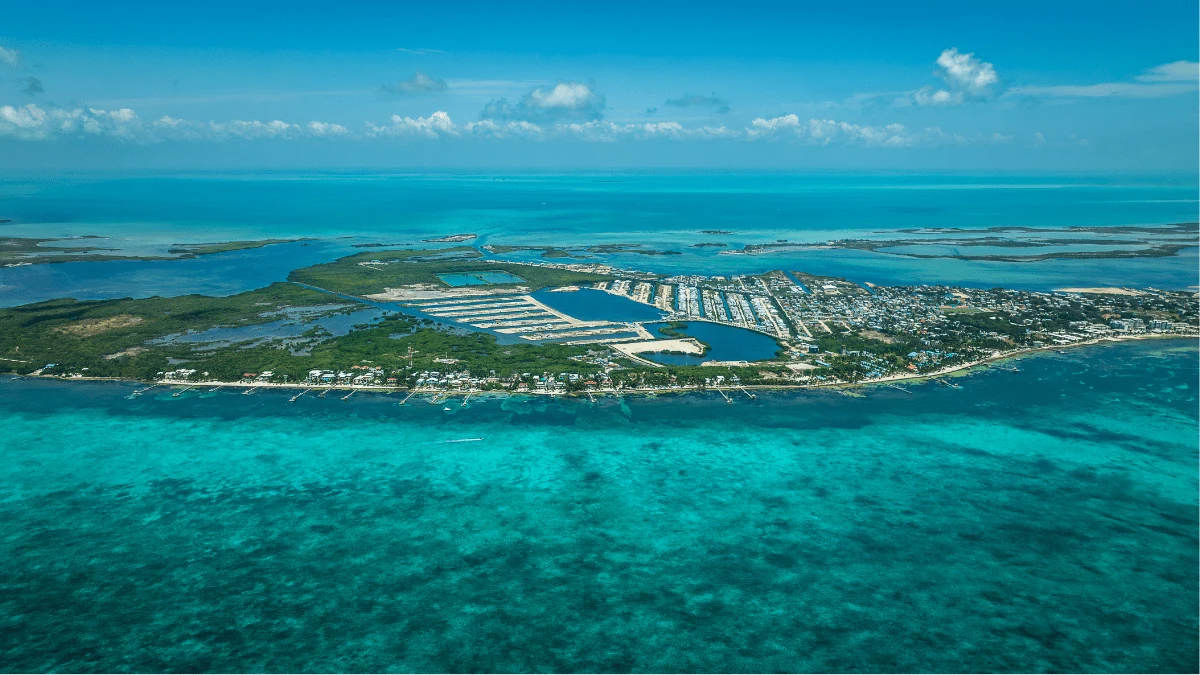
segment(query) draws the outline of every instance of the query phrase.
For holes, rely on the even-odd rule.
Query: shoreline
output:
[[[543,396],[580,398],[592,395],[643,395],[684,394],[713,391],[721,392],[743,390],[774,391],[817,389],[854,389],[866,386],[935,379],[951,376],[961,377],[973,369],[1010,359],[1067,349],[1146,340],[1189,340],[1196,344],[1199,336],[1176,334],[1143,334],[1120,337],[1109,336],[1063,345],[1046,346],[993,354],[987,357],[926,373],[900,373],[879,378],[849,382],[796,383],[728,385],[717,387],[656,387],[617,389],[595,389],[573,392],[562,391],[466,390],[450,390],[377,385],[290,383],[229,381],[143,380],[128,378],[79,376],[71,377],[37,374],[10,374],[10,381],[28,378],[68,382],[114,382],[146,385],[147,389],[157,387],[266,389],[355,392],[420,395],[442,395],[446,398],[462,396]]]

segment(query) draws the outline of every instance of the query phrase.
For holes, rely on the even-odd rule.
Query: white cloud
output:
[[[1135,78],[1136,81],[1121,81],[1079,85],[1062,85],[1013,87],[1007,91],[1007,95],[1058,98],[1160,98],[1195,92],[1197,88],[1198,63],[1188,61],[1176,61],[1149,68]]]
[[[544,129],[538,125],[520,120],[501,122],[489,119],[469,123],[465,125],[466,132],[476,136],[488,138],[507,138],[511,137],[534,138],[541,138],[544,134]]]
[[[312,121],[307,124],[307,129],[310,134],[320,137],[346,136],[349,132],[347,128],[339,124],[316,121]]]
[[[983,95],[998,80],[996,72],[992,64],[976,58],[974,53],[960,53],[955,47],[942,51],[935,63],[942,68],[942,77],[954,87],[976,95]]]
[[[131,108],[104,109],[88,107],[78,108],[43,108],[34,104],[21,106],[0,105],[0,138],[12,138],[20,140],[41,140],[100,137],[145,143],[179,140],[204,140],[217,141],[234,139],[243,140],[311,138],[349,136],[351,132],[342,125],[317,121],[303,125],[281,121],[235,120],[227,122],[196,122],[165,115],[146,123]]]
[[[956,105],[962,103],[964,99],[963,93],[959,91],[952,92],[944,89],[935,89],[927,86],[910,93],[912,102],[918,105],[926,106],[949,105]]]
[[[913,131],[900,124],[867,125],[822,118],[803,119],[794,113],[768,118],[755,118],[747,127],[708,126],[688,127],[675,120],[622,122],[602,120],[570,121],[541,124],[524,120],[483,119],[458,126],[445,111],[436,111],[425,117],[393,115],[383,124],[366,123],[360,132],[339,124],[321,121],[302,123],[274,120],[193,121],[165,115],[151,121],[143,121],[132,108],[44,108],[31,104],[21,106],[0,106],[0,137],[28,141],[89,138],[107,138],[140,143],[175,142],[287,141],[319,139],[365,140],[370,139],[430,139],[461,138],[484,142],[497,139],[584,141],[582,142],[722,140],[764,141],[792,141],[817,145],[847,144],[874,147],[905,147],[917,145],[1009,142],[1010,138],[996,134],[968,139],[933,128]]]
[[[828,119],[811,119],[804,121],[794,114],[789,114],[778,117],[754,119],[746,132],[747,137],[752,139],[793,138],[823,145],[827,145],[839,142],[874,146],[901,147],[915,144],[920,138],[911,133],[901,124],[895,123],[879,126],[863,125]]]
[[[1161,98],[1195,91],[1195,85],[1178,83],[1150,84],[1123,82],[1109,82],[1090,85],[1064,85],[1015,87],[1009,90],[1007,94],[1040,97],[1083,98]]]
[[[752,121],[750,130],[748,130],[751,136],[769,135],[785,131],[789,131],[798,132],[800,125],[800,118],[795,114],[789,114],[772,118],[757,118]]]
[[[1190,82],[1195,83],[1200,76],[1200,63],[1185,60],[1181,60],[1156,66],[1147,70],[1140,75],[1136,79],[1143,82]]]
[[[45,109],[32,103],[22,106],[0,105],[0,137],[8,136],[24,140],[39,140],[60,136],[106,136],[128,139],[136,138],[142,127],[140,120],[132,109],[126,108],[111,110],[92,108],[76,108],[72,109],[52,108]]]
[[[511,104],[504,98],[493,100],[486,105],[481,113],[481,119],[510,120],[525,120],[533,122],[546,122],[564,120],[584,121],[600,119],[605,107],[605,98],[597,93],[587,84],[576,82],[560,82],[551,87],[536,87],[529,92],[516,104]]]
[[[439,78],[433,77],[421,71],[417,71],[407,80],[382,85],[380,89],[381,93],[395,95],[412,95],[426,93],[433,93],[445,91],[448,87],[446,82]]]
[[[209,129],[219,138],[229,137],[247,140],[282,138],[291,138],[299,135],[300,125],[279,120],[266,121],[252,120],[234,120],[225,123],[209,122]]]
[[[946,106],[959,105],[969,100],[985,98],[991,94],[991,89],[998,81],[996,70],[991,63],[980,60],[972,53],[961,53],[955,47],[942,51],[935,62],[939,68],[938,75],[947,83],[945,88],[926,86],[904,93],[893,101],[894,106]]]
[[[20,54],[17,50],[0,46],[0,64],[16,67],[20,61]]]
[[[399,115],[392,115],[388,124],[380,126],[368,123],[368,135],[375,136],[417,136],[431,138],[436,138],[446,135],[458,135],[458,130],[448,114],[443,111],[437,111],[426,117],[403,117]]]

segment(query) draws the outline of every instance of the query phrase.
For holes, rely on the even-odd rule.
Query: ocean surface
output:
[[[171,244],[310,236],[318,241],[169,262],[77,263],[0,269],[0,304],[10,305],[70,295],[81,299],[193,292],[233,293],[285,278],[288,270],[364,250],[353,244],[428,245],[421,240],[459,233],[479,234],[472,244],[583,246],[630,243],[679,254],[647,256],[631,252],[596,254],[591,259],[631,269],[674,274],[735,274],[787,269],[881,284],[943,283],[1037,289],[1071,286],[1121,285],[1184,288],[1197,286],[1198,249],[1190,246],[1173,257],[1005,262],[910,258],[861,250],[777,250],[754,256],[718,255],[719,247],[694,245],[719,243],[731,248],[779,241],[814,242],[848,238],[906,238],[905,228],[954,227],[969,231],[1001,226],[1051,228],[1162,224],[1197,221],[1199,187],[1196,175],[1044,175],[649,173],[511,175],[261,172],[127,175],[97,174],[0,176],[0,220],[0,236],[101,236],[107,239],[85,242],[133,255],[163,255]],[[539,260],[537,252],[516,252],[506,259]]]
[[[1094,347],[1018,359],[1019,373],[993,369],[961,378],[962,389],[914,383],[909,394],[879,386],[854,399],[827,392],[768,392],[727,404],[716,394],[615,399],[476,398],[437,405],[385,395],[288,399],[286,392],[188,392],[177,398],[160,388],[130,400],[133,384],[0,379],[0,663],[5,671],[1073,671],[1194,672],[1197,668],[1197,352],[1195,342],[1178,340]]]

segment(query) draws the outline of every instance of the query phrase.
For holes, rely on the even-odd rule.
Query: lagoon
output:
[[[774,338],[745,328],[702,321],[687,321],[678,332],[697,339],[710,347],[702,356],[665,353],[647,353],[642,356],[658,363],[672,365],[699,365],[706,361],[757,361],[773,358],[781,347]],[[648,325],[657,336],[668,337],[663,331],[669,325],[664,323]]]

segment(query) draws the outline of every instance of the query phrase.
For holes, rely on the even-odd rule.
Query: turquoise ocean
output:
[[[304,397],[289,405],[284,392],[151,392],[129,400],[134,384],[0,380],[4,460],[0,467],[0,662],[7,671],[1076,671],[1194,671],[1197,666],[1197,352],[1193,343],[1175,340],[1106,346],[1017,359],[1021,373],[993,369],[959,379],[962,389],[915,383],[911,395],[879,386],[853,399],[826,392],[776,392],[727,404],[715,394],[570,400],[518,397],[396,405],[400,396]]]
[[[771,392],[727,403],[717,395],[569,399],[483,397],[439,403],[361,392],[348,401],[268,392],[153,390],[131,399],[135,384],[0,378],[0,671],[1088,671],[1195,672],[1198,664],[1198,350],[1191,340],[1148,340],[1034,355],[960,378],[961,389],[913,383],[910,393],[874,386],[858,399],[820,391]],[[1195,287],[1198,263],[1195,246],[1174,257],[1003,263],[911,259],[859,251],[793,251],[762,256],[723,256],[691,244],[895,236],[899,229],[1153,225],[1196,221],[1196,176],[537,174],[502,176],[328,173],[7,176],[0,185],[0,236],[104,236],[105,245],[134,254],[160,254],[172,243],[305,236],[313,240],[176,261],[82,262],[0,269],[0,305],[67,296],[85,298],[239,292],[286,278],[289,270],[362,250],[355,243],[422,245],[420,239],[465,231],[481,235],[475,244],[580,245],[633,242],[681,251],[671,256],[612,255],[596,259],[636,269],[714,274],[791,269],[878,283],[950,283],[1042,289],[1081,285]]]

